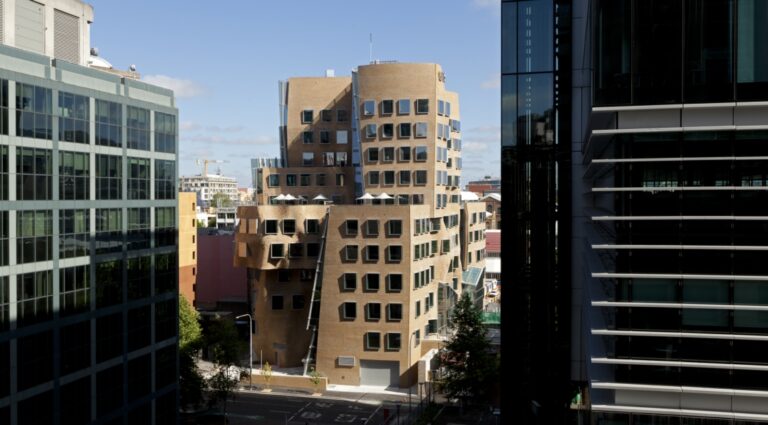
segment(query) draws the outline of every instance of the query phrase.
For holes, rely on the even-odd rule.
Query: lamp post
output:
[[[415,335],[414,332],[411,332],[409,337],[408,344],[408,365],[409,371],[412,366],[411,361],[411,341],[414,335]],[[409,402],[408,410],[409,420],[412,413],[411,397],[412,391],[412,386],[410,382],[409,381],[408,394],[408,404]],[[417,376],[417,382],[418,380],[418,374]]]
[[[253,362],[252,358],[253,354],[253,341],[252,324],[253,320],[251,314],[244,314],[236,317],[238,319],[245,317],[249,317],[249,389],[252,389],[252,366]]]

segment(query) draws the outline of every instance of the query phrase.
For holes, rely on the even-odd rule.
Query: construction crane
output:
[[[202,165],[203,167],[203,172],[202,176],[204,177],[208,175],[208,164],[211,163],[226,163],[230,161],[222,160],[198,159],[196,160],[196,165]]]

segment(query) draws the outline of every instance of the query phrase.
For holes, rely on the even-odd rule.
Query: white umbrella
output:
[[[328,199],[321,194],[320,194],[313,198],[313,200],[318,201],[324,201]]]
[[[284,194],[280,194],[273,199],[273,200],[278,201],[283,201],[287,198],[286,197]]]
[[[293,201],[297,199],[297,198],[289,194],[287,194],[286,196],[285,194],[284,200],[289,201]]]
[[[367,193],[366,193],[360,197],[357,198],[357,200],[370,200],[375,199],[371,194]]]
[[[376,196],[375,200],[376,199],[383,200],[389,200],[394,199],[393,197],[385,193],[381,193],[380,195]]]

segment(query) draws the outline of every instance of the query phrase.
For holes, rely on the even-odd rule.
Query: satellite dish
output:
[[[131,70],[129,71],[135,72],[136,70],[136,66],[135,64],[131,64],[129,68]]]

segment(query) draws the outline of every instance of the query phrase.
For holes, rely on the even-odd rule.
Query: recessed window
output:
[[[324,174],[317,174],[315,177],[316,186],[325,186],[326,184],[326,175]]]
[[[429,111],[429,103],[428,99],[417,99],[416,102],[416,114],[427,114]]]
[[[415,137],[418,138],[426,138],[427,136],[427,123],[425,122],[417,122],[415,125]]]
[[[379,227],[379,221],[377,220],[367,220],[366,223],[365,227],[366,235],[369,236],[377,236],[379,233],[378,229]]]
[[[418,170],[414,172],[414,184],[419,185],[426,185],[427,183],[427,171],[425,170]]]
[[[363,115],[366,116],[373,116],[375,113],[375,101],[373,100],[365,100],[363,104]]]
[[[285,254],[285,249],[284,244],[271,244],[270,247],[270,258],[276,259],[279,258],[284,258]]]
[[[322,121],[328,122],[332,121],[332,110],[324,109],[325,110],[321,110],[321,117]]]
[[[401,333],[386,333],[386,350],[391,351],[395,351],[400,350],[401,346]]]
[[[340,186],[344,186],[344,181],[345,181],[343,173],[339,173],[335,175],[336,186],[342,187]],[[335,199],[334,202],[337,202]]]
[[[400,236],[402,233],[402,221],[400,220],[389,220],[387,223],[387,235],[390,236]]]
[[[303,134],[303,143],[306,144],[312,144],[313,142],[313,132],[311,131],[305,131],[301,134]]]
[[[293,219],[286,219],[284,220],[283,221],[283,233],[286,234],[294,234],[296,231],[296,227],[295,220]]]
[[[406,146],[407,147],[399,147],[398,150],[398,157],[399,161],[404,162],[410,162],[411,160],[411,148]]]
[[[356,274],[357,273],[345,273],[343,276],[343,280],[342,287],[344,291],[352,291],[356,290],[357,279]]]
[[[311,281],[314,279],[315,275],[315,271],[311,269],[300,269],[300,280],[303,281]]]
[[[381,337],[379,332],[367,332],[365,335],[365,350],[379,350],[381,347]]]
[[[281,176],[278,174],[272,174],[268,176],[268,178],[267,183],[268,187],[278,187],[280,184],[279,177]]]
[[[265,234],[277,234],[278,230],[278,221],[276,220],[266,220],[264,221],[265,225]]]
[[[345,130],[340,130],[336,131],[336,143],[339,144],[347,144],[348,142],[348,132]]]
[[[294,174],[287,174],[286,177],[286,186],[296,186],[297,184],[297,176]]]
[[[381,114],[384,115],[391,115],[393,112],[394,107],[394,103],[393,100],[382,100],[381,105],[380,103],[381,109]]]
[[[350,236],[352,236],[357,235],[359,226],[358,225],[358,221],[356,220],[346,220],[345,223],[345,235]]]
[[[371,321],[379,321],[381,318],[381,303],[367,303],[365,306],[365,316],[366,320]]]
[[[381,157],[382,162],[393,162],[394,160],[394,148],[392,147],[384,147],[386,148],[382,148],[382,159]]]
[[[289,246],[289,256],[292,258],[298,258],[303,257],[303,249],[304,245],[301,243],[291,243]]]
[[[413,334],[414,336],[414,345],[419,345],[421,341],[420,334],[420,330],[416,330]]]
[[[310,152],[303,152],[302,154],[302,158],[303,166],[312,166],[314,163],[314,153]]]
[[[284,307],[284,300],[282,295],[276,295],[272,296],[272,309],[275,310],[282,310]]]
[[[398,136],[401,138],[410,138],[411,136],[411,124],[409,123],[400,123],[398,126]]]
[[[347,165],[347,152],[336,152],[335,155],[335,165],[339,166],[343,166]]]
[[[301,174],[300,177],[300,185],[303,186],[310,186],[311,184],[311,175],[309,174]]]
[[[278,282],[290,282],[291,270],[285,269],[279,269],[277,274],[277,278]]]
[[[348,111],[342,109],[338,109],[340,110],[337,110],[337,121],[342,122],[348,121]]]
[[[402,274],[389,274],[387,277],[387,292],[402,292]]]
[[[342,319],[347,320],[352,320],[356,319],[356,302],[346,302],[342,304]]]
[[[376,124],[367,124],[365,128],[366,130],[365,132],[366,138],[375,138],[377,134],[377,128]]]
[[[326,130],[322,130],[319,132],[320,136],[320,143],[323,144],[329,144],[330,142],[330,132]]]
[[[446,101],[445,104],[445,111],[444,115],[450,117],[451,113],[451,103]]]
[[[379,246],[375,245],[370,245],[365,247],[365,260],[371,262],[377,262],[379,259]]]
[[[352,262],[357,261],[358,257],[358,246],[356,245],[347,245],[344,249],[344,255],[345,261],[350,261]]]
[[[393,137],[394,133],[394,124],[391,123],[381,124],[381,132],[382,132],[381,136],[382,138],[386,138],[388,139]]]
[[[367,150],[368,156],[368,161],[371,162],[377,162],[379,159],[379,149],[377,148],[370,148]]]
[[[402,259],[402,246],[398,245],[392,245],[388,247],[387,251],[387,261],[390,262],[400,262]]]
[[[315,219],[307,219],[305,222],[305,232],[309,234],[314,234],[319,233],[319,220]]]
[[[415,313],[414,313],[416,318],[420,316],[421,314],[421,303],[420,301],[416,301],[415,304]]]
[[[378,291],[380,287],[380,275],[377,273],[369,273],[365,275],[365,283],[364,287],[365,291],[374,292]]]
[[[383,174],[384,184],[387,185],[394,185],[395,179],[395,172],[393,171],[384,171]]]
[[[427,161],[428,156],[427,153],[427,147],[425,146],[418,146],[414,148],[414,161],[420,162]]]
[[[379,178],[380,176],[378,171],[372,171],[368,173],[369,186],[370,185],[378,185],[379,183]]]
[[[302,123],[306,124],[314,122],[313,121],[313,110],[303,110],[302,113],[301,117]]]
[[[444,115],[445,111],[445,102],[442,100],[438,100],[438,115]]]
[[[400,115],[405,115],[410,114],[410,100],[408,99],[400,99],[397,101],[398,113]]]
[[[387,321],[398,321],[402,320],[403,315],[402,304],[396,303],[398,304],[387,304]]]
[[[408,170],[401,170],[403,171],[399,171],[399,184],[402,185],[410,185],[411,178],[411,172]]]
[[[317,257],[319,254],[320,248],[320,244],[318,243],[307,243],[307,256],[312,257]]]
[[[304,308],[305,304],[305,299],[303,295],[293,295],[292,298],[292,308],[295,310],[299,310]]]

